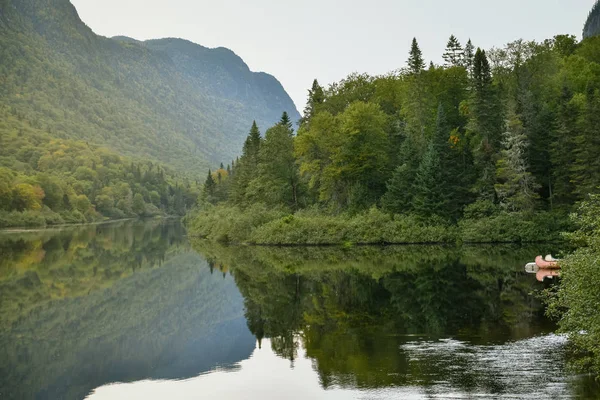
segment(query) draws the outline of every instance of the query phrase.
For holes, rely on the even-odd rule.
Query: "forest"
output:
[[[187,219],[194,234],[218,241],[272,244],[397,243],[426,242],[520,242],[559,239],[559,232],[573,228],[568,216],[574,205],[597,191],[600,180],[600,135],[600,38],[595,37],[579,42],[572,36],[558,36],[540,43],[520,40],[488,51],[475,47],[471,40],[463,46],[453,34],[448,42],[443,65],[427,64],[415,38],[405,67],[380,77],[357,73],[324,89],[316,80],[311,87],[303,118],[296,128],[287,115],[262,135],[256,123],[252,126],[240,158],[207,175],[199,208]]]
[[[143,42],[121,37],[112,39],[97,35],[80,19],[76,9],[68,0],[7,0],[0,2],[0,105],[7,107],[11,114],[21,116],[36,128],[49,133],[54,138],[84,141],[113,150],[121,155],[161,163],[182,174],[193,176],[216,161],[236,154],[253,119],[269,124],[276,122],[283,110],[298,115],[293,103],[279,82],[269,74],[252,72],[239,56],[225,48],[211,49],[179,39],[166,39]]]
[[[21,115],[14,116],[9,109],[0,106],[0,208],[0,227],[36,227],[69,223],[80,223],[131,217],[146,217],[172,215],[183,215],[196,203],[198,183],[184,178],[158,163],[129,159],[121,156],[111,150],[81,141],[54,138],[46,132],[34,127]]]
[[[366,244],[486,242],[553,242],[556,250],[563,249],[560,285],[554,286],[542,295],[548,305],[547,313],[558,321],[561,333],[568,334],[576,368],[600,376],[600,340],[598,267],[600,240],[600,36],[578,40],[564,35],[540,42],[518,41],[486,51],[475,46],[470,39],[464,46],[452,35],[448,42],[443,65],[427,64],[415,38],[405,67],[381,77],[357,73],[324,89],[316,80],[311,87],[303,117],[296,128],[284,113],[280,122],[262,135],[256,123],[252,126],[240,158],[207,174],[199,204],[186,220],[192,235],[212,241],[272,245]]]

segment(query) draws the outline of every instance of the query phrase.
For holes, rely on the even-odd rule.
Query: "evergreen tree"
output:
[[[600,90],[589,88],[586,94],[583,114],[578,127],[578,133],[574,140],[576,148],[574,152],[575,158],[574,162],[571,168],[572,174],[572,180],[576,187],[576,191],[579,200],[583,200],[588,193],[597,193],[600,189],[600,156],[599,152],[600,146]]]
[[[445,218],[449,218],[448,211],[448,204],[452,194],[449,189],[451,185],[449,178],[452,179],[448,174],[447,168],[448,154],[450,149],[448,141],[449,133],[444,111],[441,103],[438,108],[436,130],[430,142],[427,150],[418,169],[413,190],[415,194],[413,201],[413,205],[415,213],[424,217],[428,217],[435,215]]]
[[[466,45],[464,50],[463,65],[467,70],[469,72],[469,76],[472,76],[473,72],[474,59],[475,53],[475,49],[472,43],[471,39],[469,39]]]
[[[249,184],[257,175],[258,171],[259,154],[262,141],[259,129],[255,121],[254,121],[244,145],[241,158],[235,163],[236,169],[233,180],[230,185],[231,197],[234,203],[238,205],[242,205],[246,203],[246,191]]]
[[[503,149],[501,152],[501,157],[497,163],[497,170],[496,174],[498,183],[494,186],[501,206],[508,211],[532,211],[535,206],[535,202],[539,197],[537,191],[539,187],[529,169],[526,159],[528,143],[527,137],[524,132],[523,125],[514,111],[506,123],[506,130],[503,136]]]
[[[573,100],[573,95],[569,88],[563,87],[561,95],[558,102],[557,119],[556,117],[557,127],[553,139],[550,144],[550,161],[552,165],[552,177],[553,184],[550,193],[550,198],[551,204],[555,203],[560,206],[561,205],[571,204],[576,201],[574,180],[572,176],[574,161],[573,153],[576,149],[575,139],[577,134],[580,117],[583,112],[582,107],[579,103]]]
[[[279,123],[280,124],[288,129],[292,134],[293,130],[293,125],[291,121],[287,112],[285,110],[282,115],[281,119]]]
[[[325,94],[323,88],[319,84],[317,78],[313,82],[311,89],[309,89],[308,100],[306,106],[304,110],[304,115],[301,121],[301,125],[309,121],[315,114],[317,106],[324,103],[325,99]]]
[[[214,201],[216,189],[216,185],[217,185],[213,177],[211,170],[209,169],[207,177],[204,184],[203,196],[205,200],[212,203]]]
[[[413,38],[409,57],[408,62],[408,67],[410,71],[414,74],[419,74],[425,67],[425,62],[422,53],[420,49],[416,38]]]
[[[460,66],[464,64],[465,53],[460,43],[457,38],[453,35],[451,35],[448,42],[443,58],[445,62],[446,67]]]
[[[290,127],[280,123],[267,130],[264,141],[260,149],[259,162],[256,177],[248,184],[247,195],[250,201],[264,203],[270,206],[285,205],[292,209],[298,209],[300,193],[299,185],[300,180],[298,167],[294,155],[294,138],[290,133]]]
[[[501,147],[503,110],[492,81],[491,70],[485,51],[478,48],[474,58],[473,77],[473,92],[470,104],[470,119],[468,128],[471,133],[475,135],[475,147],[476,162],[479,172],[479,180],[476,189],[482,198],[495,201],[495,194],[494,187],[496,174],[495,170],[498,155]]]
[[[253,123],[251,129],[244,145],[242,158],[255,164],[256,164],[260,148],[261,140],[261,135],[258,127],[255,120]]]
[[[382,199],[382,205],[386,211],[396,214],[405,214],[411,212],[413,208],[413,201],[414,193],[412,189],[414,184],[415,178],[421,159],[421,152],[414,150],[420,148],[420,143],[416,143],[417,138],[413,136],[407,136],[400,147],[398,158],[401,163],[396,167],[387,183],[387,190]]]

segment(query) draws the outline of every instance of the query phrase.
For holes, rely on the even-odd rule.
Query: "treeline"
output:
[[[548,231],[564,229],[561,222],[574,204],[597,190],[600,178],[600,38],[591,38],[579,43],[571,36],[558,36],[540,43],[520,40],[487,52],[474,46],[470,40],[464,46],[452,35],[443,56],[445,65],[426,64],[416,39],[412,44],[407,66],[385,76],[353,75],[327,88],[321,87],[316,80],[310,90],[307,105],[296,133],[286,115],[262,137],[256,124],[252,128],[239,159],[207,176],[203,193],[204,202],[244,210],[257,204],[291,213],[299,211],[331,215],[358,215],[374,207],[396,219],[411,218],[443,226],[459,225],[477,241],[519,241],[548,239]],[[209,207],[195,218],[195,230],[210,238]],[[526,226],[533,234],[505,236],[503,232],[535,220],[535,226]]]
[[[137,216],[184,215],[194,204],[198,195],[196,183],[179,178],[172,172],[157,164],[126,159],[105,148],[97,147],[81,141],[55,139],[48,134],[31,126],[22,116],[12,114],[10,109],[2,108],[0,126],[0,227],[43,226],[56,224],[89,222],[109,218],[114,219]]]

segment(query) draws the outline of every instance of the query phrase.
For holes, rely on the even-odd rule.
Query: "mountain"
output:
[[[584,27],[583,34],[583,39],[598,35],[600,34],[600,1],[597,1],[590,13]]]
[[[210,49],[181,39],[164,39],[142,42],[126,37],[107,38],[97,35],[81,21],[75,8],[68,0],[0,0],[0,111],[55,138],[77,140],[108,147],[124,156],[160,162],[183,173],[196,172],[218,161],[234,159],[254,119],[264,130],[278,120],[285,110],[296,120],[301,118],[292,101],[279,82],[271,75],[251,71],[241,58],[230,50],[223,48]],[[0,124],[0,136],[6,134]]]

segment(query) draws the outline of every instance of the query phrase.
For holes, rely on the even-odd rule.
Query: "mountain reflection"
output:
[[[0,332],[0,390],[3,399],[82,399],[96,387],[113,382],[127,382],[148,379],[183,379],[195,376],[219,365],[225,368],[248,357],[254,349],[255,340],[248,330],[243,314],[243,301],[232,278],[211,273],[205,260],[188,247],[182,226],[177,222],[131,222],[46,232],[4,236],[0,238],[2,252],[0,290],[1,327]]]

